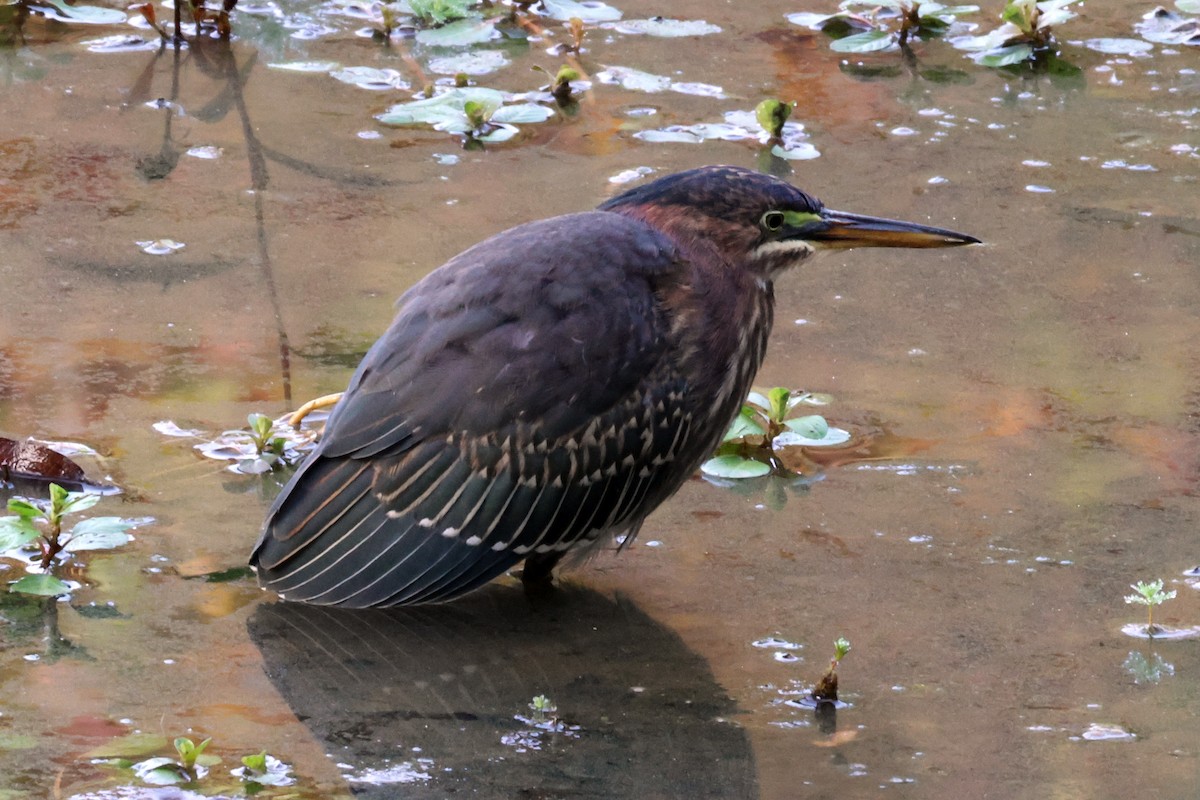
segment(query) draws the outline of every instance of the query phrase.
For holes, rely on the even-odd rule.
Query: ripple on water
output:
[[[1081,738],[1088,741],[1133,741],[1137,738],[1135,734],[1117,725],[1109,724],[1093,723],[1078,737],[1072,739]]]
[[[433,760],[428,758],[419,758],[414,761],[406,761],[389,767],[368,769],[350,773],[343,777],[350,783],[354,783],[379,786],[384,785],[422,783],[430,780],[432,776],[429,771],[434,765]]]
[[[1148,626],[1144,623],[1129,623],[1121,628],[1122,633],[1135,638],[1159,640],[1174,640],[1196,638],[1200,637],[1200,627],[1178,627],[1155,625],[1153,633],[1149,633]]]
[[[765,648],[787,650],[802,649],[803,645],[799,643],[794,643],[776,636],[769,636],[752,642],[752,646],[759,648]]]

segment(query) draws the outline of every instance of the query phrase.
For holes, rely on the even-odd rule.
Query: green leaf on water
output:
[[[1001,67],[1023,63],[1033,56],[1033,47],[1027,44],[1018,44],[983,52],[974,57],[977,63],[989,67]]]
[[[519,129],[509,125],[500,125],[486,133],[475,137],[478,141],[488,143],[497,143],[507,141],[513,138],[519,133]]]
[[[74,526],[70,533],[70,538],[63,549],[70,552],[86,550],[97,550],[112,549],[130,542],[131,536],[125,532],[133,525],[119,517],[97,517],[84,520]]]
[[[10,591],[39,596],[57,596],[71,592],[71,586],[57,577],[46,574],[26,575],[15,582],[10,586]]]
[[[789,407],[788,402],[792,392],[784,387],[776,387],[769,390],[768,394],[770,419],[776,421],[782,421],[786,416]]]
[[[758,407],[765,413],[769,413],[770,409],[770,402],[768,398],[760,392],[752,390],[747,394],[747,403]]]
[[[784,424],[788,429],[809,439],[818,440],[824,439],[829,432],[829,426],[825,418],[819,415],[810,415],[787,420]]]
[[[759,477],[765,476],[771,472],[770,466],[762,462],[734,455],[720,456],[708,460],[701,465],[701,471],[710,476],[723,478],[740,479]]]
[[[467,18],[450,23],[441,27],[421,30],[416,33],[416,41],[423,45],[441,47],[466,47],[487,42],[498,36],[493,22],[472,18]]]
[[[517,124],[543,122],[554,115],[554,111],[548,107],[532,103],[524,103],[500,107],[491,114],[490,122],[497,124]]]
[[[101,499],[101,495],[94,492],[71,492],[66,495],[65,503],[61,506],[63,513],[75,513],[89,509],[99,503]],[[52,483],[52,487],[57,485]]]
[[[40,531],[34,526],[30,520],[17,516],[0,518],[0,552],[21,548],[37,540],[41,535]]]
[[[7,510],[24,519],[33,519],[44,515],[43,510],[34,504],[18,498],[10,498],[7,504]]]
[[[836,52],[851,53],[861,53],[885,50],[894,46],[893,35],[885,30],[873,30],[852,35],[830,42],[830,48]]]
[[[759,414],[750,406],[743,406],[739,413],[732,422],[722,441],[731,441],[741,439],[750,436],[762,436],[766,434],[766,430],[759,421]]]
[[[140,779],[152,785],[170,785],[190,782],[192,777],[183,766],[173,759],[166,757],[156,757],[133,765],[133,769]]]

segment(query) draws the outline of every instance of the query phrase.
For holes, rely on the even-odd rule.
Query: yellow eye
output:
[[[785,215],[779,211],[768,211],[762,216],[761,223],[766,230],[774,232],[781,230],[785,222]]]

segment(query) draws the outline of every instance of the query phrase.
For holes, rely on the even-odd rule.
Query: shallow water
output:
[[[889,53],[849,59],[900,68],[898,76],[861,80],[819,34],[788,24],[783,15],[823,5],[693,3],[672,11],[722,27],[710,36],[665,40],[591,28],[581,63],[590,74],[613,64],[723,88],[725,98],[594,85],[575,116],[527,126],[514,142],[466,152],[447,133],[381,126],[372,118],[410,93],[363,90],[327,76],[270,68],[307,59],[393,69],[419,87],[440,53],[399,39],[390,49],[353,33],[365,22],[312,14],[335,32],[310,40],[263,16],[235,17],[236,42],[172,51],[90,52],[85,42],[122,29],[29,23],[24,44],[0,48],[0,273],[8,290],[0,324],[0,434],[87,443],[104,455],[82,463],[126,490],[98,511],[153,519],[124,549],[83,557],[86,586],[49,614],[13,595],[0,604],[0,797],[132,797],[133,774],[90,763],[137,731],[164,737],[159,756],[174,736],[210,737],[224,764],[191,790],[208,795],[238,792],[227,770],[262,748],[294,767],[297,796],[517,796],[938,797],[1193,797],[1200,769],[1196,642],[1134,639],[1120,630],[1144,613],[1122,601],[1130,583],[1162,577],[1179,595],[1156,610],[1155,621],[1176,628],[1200,623],[1200,599],[1182,574],[1196,565],[1199,317],[1200,47],[1157,47],[1143,57],[1103,55],[1081,44],[1096,37],[1130,37],[1145,8],[1095,0],[1061,30],[1065,56],[1083,71],[1071,80],[979,68],[943,41],[919,45],[916,70]],[[777,327],[759,382],[832,393],[834,423],[877,439],[886,458],[830,467],[808,488],[750,485],[733,492],[695,479],[648,521],[635,545],[570,573],[571,590],[548,608],[518,609],[502,585],[447,611],[345,622],[274,605],[247,577],[219,583],[197,577],[243,564],[277,480],[234,475],[151,427],[163,419],[214,433],[343,387],[358,356],[389,321],[395,296],[464,246],[525,220],[589,208],[621,188],[609,178],[638,167],[660,174],[706,163],[763,164],[757,142],[647,143],[631,137],[640,128],[715,121],[770,94],[792,101],[820,158],[794,162],[791,179],[835,208],[925,221],[975,234],[986,246],[942,252],[876,251],[826,255],[778,283]],[[479,84],[526,92],[563,60],[540,44],[487,44],[512,62]],[[840,668],[843,708],[832,731],[794,701],[821,673],[839,635],[854,645]],[[548,694],[577,734],[538,735],[520,716],[534,695]],[[924,65],[963,70],[957,84],[922,78]],[[144,254],[137,242],[184,242],[171,255]],[[628,19],[663,12],[633,1],[619,4]]]

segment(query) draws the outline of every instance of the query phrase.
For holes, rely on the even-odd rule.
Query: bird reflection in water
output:
[[[706,662],[673,634],[626,601],[572,586],[533,601],[516,587],[498,585],[449,605],[359,611],[286,603],[262,604],[249,621],[249,634],[262,653],[268,678],[337,763],[349,765],[344,776],[356,795],[371,797],[443,798],[460,794],[474,798],[750,798],[757,795],[754,759],[744,730],[729,719],[738,709],[716,682]],[[537,725],[530,701],[539,696],[552,700],[561,726]]]

